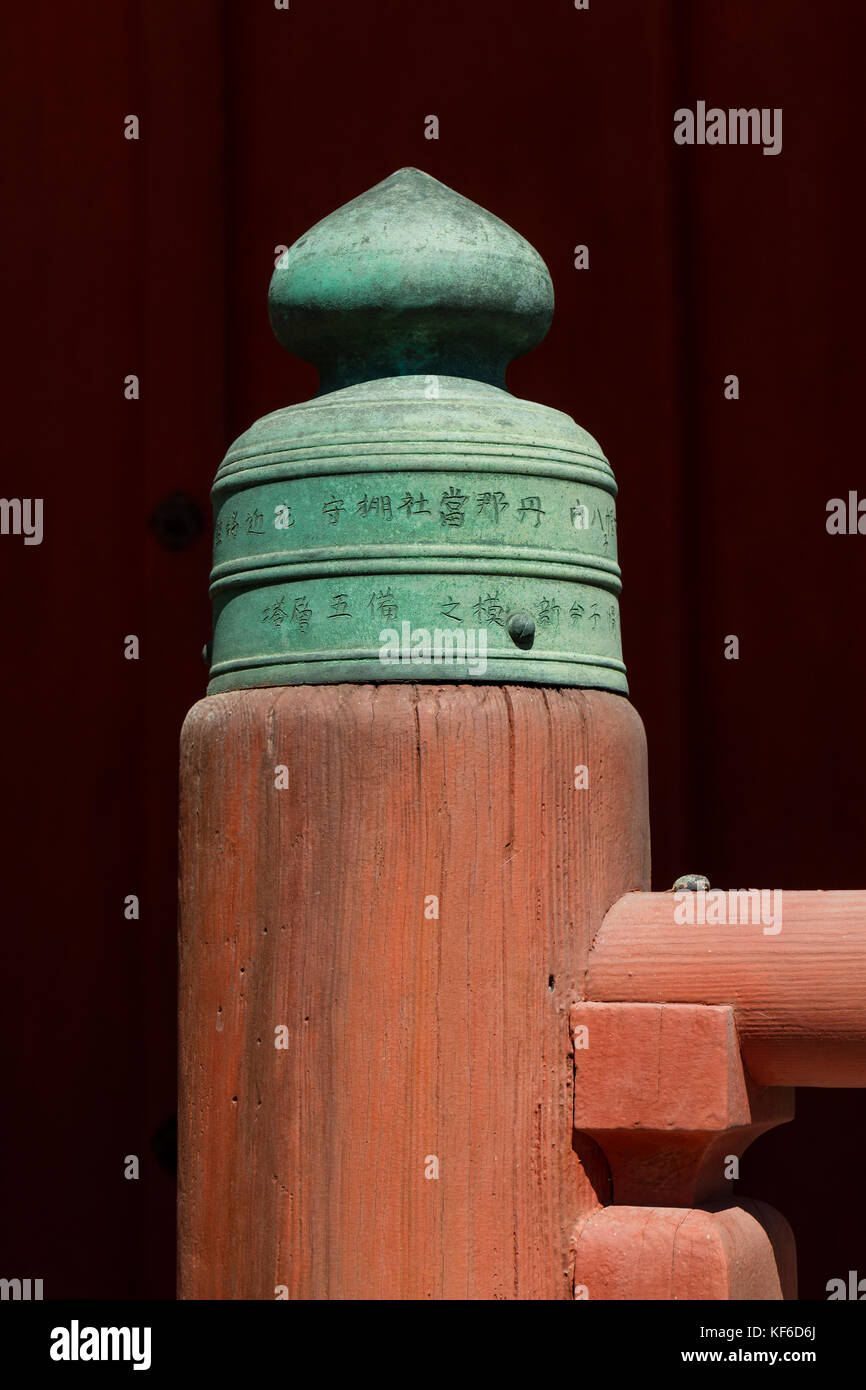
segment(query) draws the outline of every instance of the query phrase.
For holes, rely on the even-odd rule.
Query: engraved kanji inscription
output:
[[[538,620],[539,626],[548,627],[558,627],[561,608],[555,601],[546,597],[542,599],[538,614]]]
[[[495,623],[499,625],[504,625],[504,607],[499,600],[498,591],[494,594],[489,593],[483,597],[479,596],[478,602],[473,607],[472,612],[477,619]]]
[[[392,508],[390,495],[381,495],[368,498],[366,492],[356,508],[356,513],[365,517],[374,514],[388,520],[392,520]]]
[[[505,498],[505,494],[501,491],[487,491],[476,495],[477,515],[483,515],[497,523],[503,510],[510,505]]]
[[[428,499],[424,496],[423,492],[419,493],[416,499],[408,490],[402,500],[398,505],[398,510],[405,510],[407,516],[416,515],[433,515],[427,504]]]
[[[347,617],[352,617],[348,607],[347,594],[334,594],[331,599],[331,603],[334,611],[326,615],[330,618]]]
[[[261,622],[271,622],[275,627],[279,628],[288,618],[288,614],[283,605],[285,603],[282,595],[275,603],[267,607],[263,611]]]
[[[462,527],[465,521],[464,508],[468,498],[453,484],[447,491],[443,492],[440,505],[440,517],[443,525],[454,527]]]
[[[541,507],[540,497],[536,496],[530,496],[521,499],[520,507],[518,509],[518,514],[522,523],[528,516],[534,516],[534,526],[538,528],[542,516],[547,514]]]
[[[312,610],[308,604],[305,597],[299,597],[295,601],[291,616],[291,621],[295,622],[298,628],[302,633],[308,630],[312,616]]]
[[[396,618],[398,613],[398,605],[390,586],[386,589],[372,594],[369,603],[371,614],[387,620],[392,620]]]

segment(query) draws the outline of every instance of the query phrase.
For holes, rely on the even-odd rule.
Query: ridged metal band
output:
[[[405,547],[369,546],[359,550],[347,548],[344,552],[324,549],[274,553],[226,562],[213,568],[210,589],[212,595],[226,589],[267,582],[295,582],[308,578],[391,573],[418,574],[420,560],[437,559],[436,570],[441,573],[476,575],[518,575],[588,583],[618,595],[622,587],[619,567],[616,563],[585,555],[575,559],[566,552],[517,550],[509,548],[506,557],[481,546],[448,547],[444,546]]]

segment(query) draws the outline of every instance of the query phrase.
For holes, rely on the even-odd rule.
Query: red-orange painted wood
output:
[[[273,1298],[280,1287],[292,1298],[570,1298],[575,1221],[596,1209],[607,1169],[590,1140],[572,1149],[573,1060],[567,1010],[582,995],[588,945],[606,910],[624,891],[648,886],[649,862],[645,742],[640,719],[625,699],[605,693],[530,687],[387,685],[270,688],[207,698],[191,710],[182,737],[181,928],[180,1296],[187,1298]],[[574,788],[578,765],[588,767],[589,788]],[[287,768],[288,789],[277,790],[275,768]],[[288,1049],[275,1048],[275,1028],[288,1031]]]
[[[591,1300],[769,1300],[797,1299],[796,1253],[792,1232],[785,1218],[767,1204],[739,1197],[734,1201],[692,1210],[677,1207],[611,1206],[590,1215],[576,1235],[575,1296]]]
[[[569,1012],[575,1035],[575,1127],[593,1137],[603,1150],[611,1170],[614,1202],[624,1205],[690,1208],[727,1199],[731,1192],[731,1156],[740,1156],[763,1132],[794,1117],[794,1089],[758,1086],[744,1069],[732,1006],[679,1004],[607,1003],[581,1002]]]
[[[609,911],[591,951],[586,996],[594,1001],[733,1004],[744,1061],[754,1081],[770,1086],[866,1087],[866,891],[813,892],[784,890],[781,895],[781,929],[768,931],[759,923],[708,925],[677,923],[675,895],[668,893],[631,893]]]

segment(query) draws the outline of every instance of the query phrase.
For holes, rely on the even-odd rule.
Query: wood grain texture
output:
[[[181,815],[180,1296],[187,1298],[272,1298],[281,1285],[292,1299],[569,1298],[574,1222],[597,1207],[607,1168],[588,1139],[578,1158],[572,1143],[573,1064],[567,1009],[582,996],[588,945],[607,908],[626,890],[649,885],[646,746],[640,719],[625,699],[605,693],[518,687],[394,685],[295,687],[238,692],[204,699],[189,714],[182,736]],[[574,789],[574,768],[589,768],[589,789]],[[277,765],[288,768],[288,790],[274,788]],[[289,1029],[288,1050],[274,1048],[277,1026]],[[439,898],[439,919],[424,916],[430,894]],[[424,1177],[432,1155],[439,1161],[439,1179]]]
[[[577,1130],[590,1134],[603,1150],[611,1171],[613,1199],[617,1204],[690,1208],[727,1198],[731,1190],[729,1159],[738,1156],[765,1131],[794,1117],[794,1089],[757,1086],[745,1072],[732,1007],[697,1004],[596,1003],[583,1001],[570,1010],[571,1027],[580,1031],[587,1045],[576,1049],[574,1121]]]
[[[610,1206],[591,1215],[576,1236],[575,1295],[590,1300],[730,1300],[767,1301],[797,1298],[796,1253],[791,1229],[783,1217],[765,1203],[740,1198],[695,1209],[666,1206]]]
[[[632,893],[619,900],[607,914],[590,955],[587,997],[595,1001],[733,1004],[744,1061],[754,1080],[768,1086],[866,1087],[866,892],[858,891],[782,891],[780,932],[766,935],[761,924],[691,925],[674,922],[675,899],[672,893]]]

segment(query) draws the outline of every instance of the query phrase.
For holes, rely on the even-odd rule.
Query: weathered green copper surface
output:
[[[614,476],[597,443],[566,414],[511,396],[503,387],[506,363],[541,340],[552,318],[553,290],[543,261],[511,228],[419,170],[404,168],[318,224],[293,246],[272,278],[269,303],[272,323],[282,344],[317,364],[323,381],[318,397],[262,418],[230,448],[214,484],[215,538],[212,586],[214,625],[210,693],[249,686],[360,680],[517,681],[627,691],[620,644]]]

